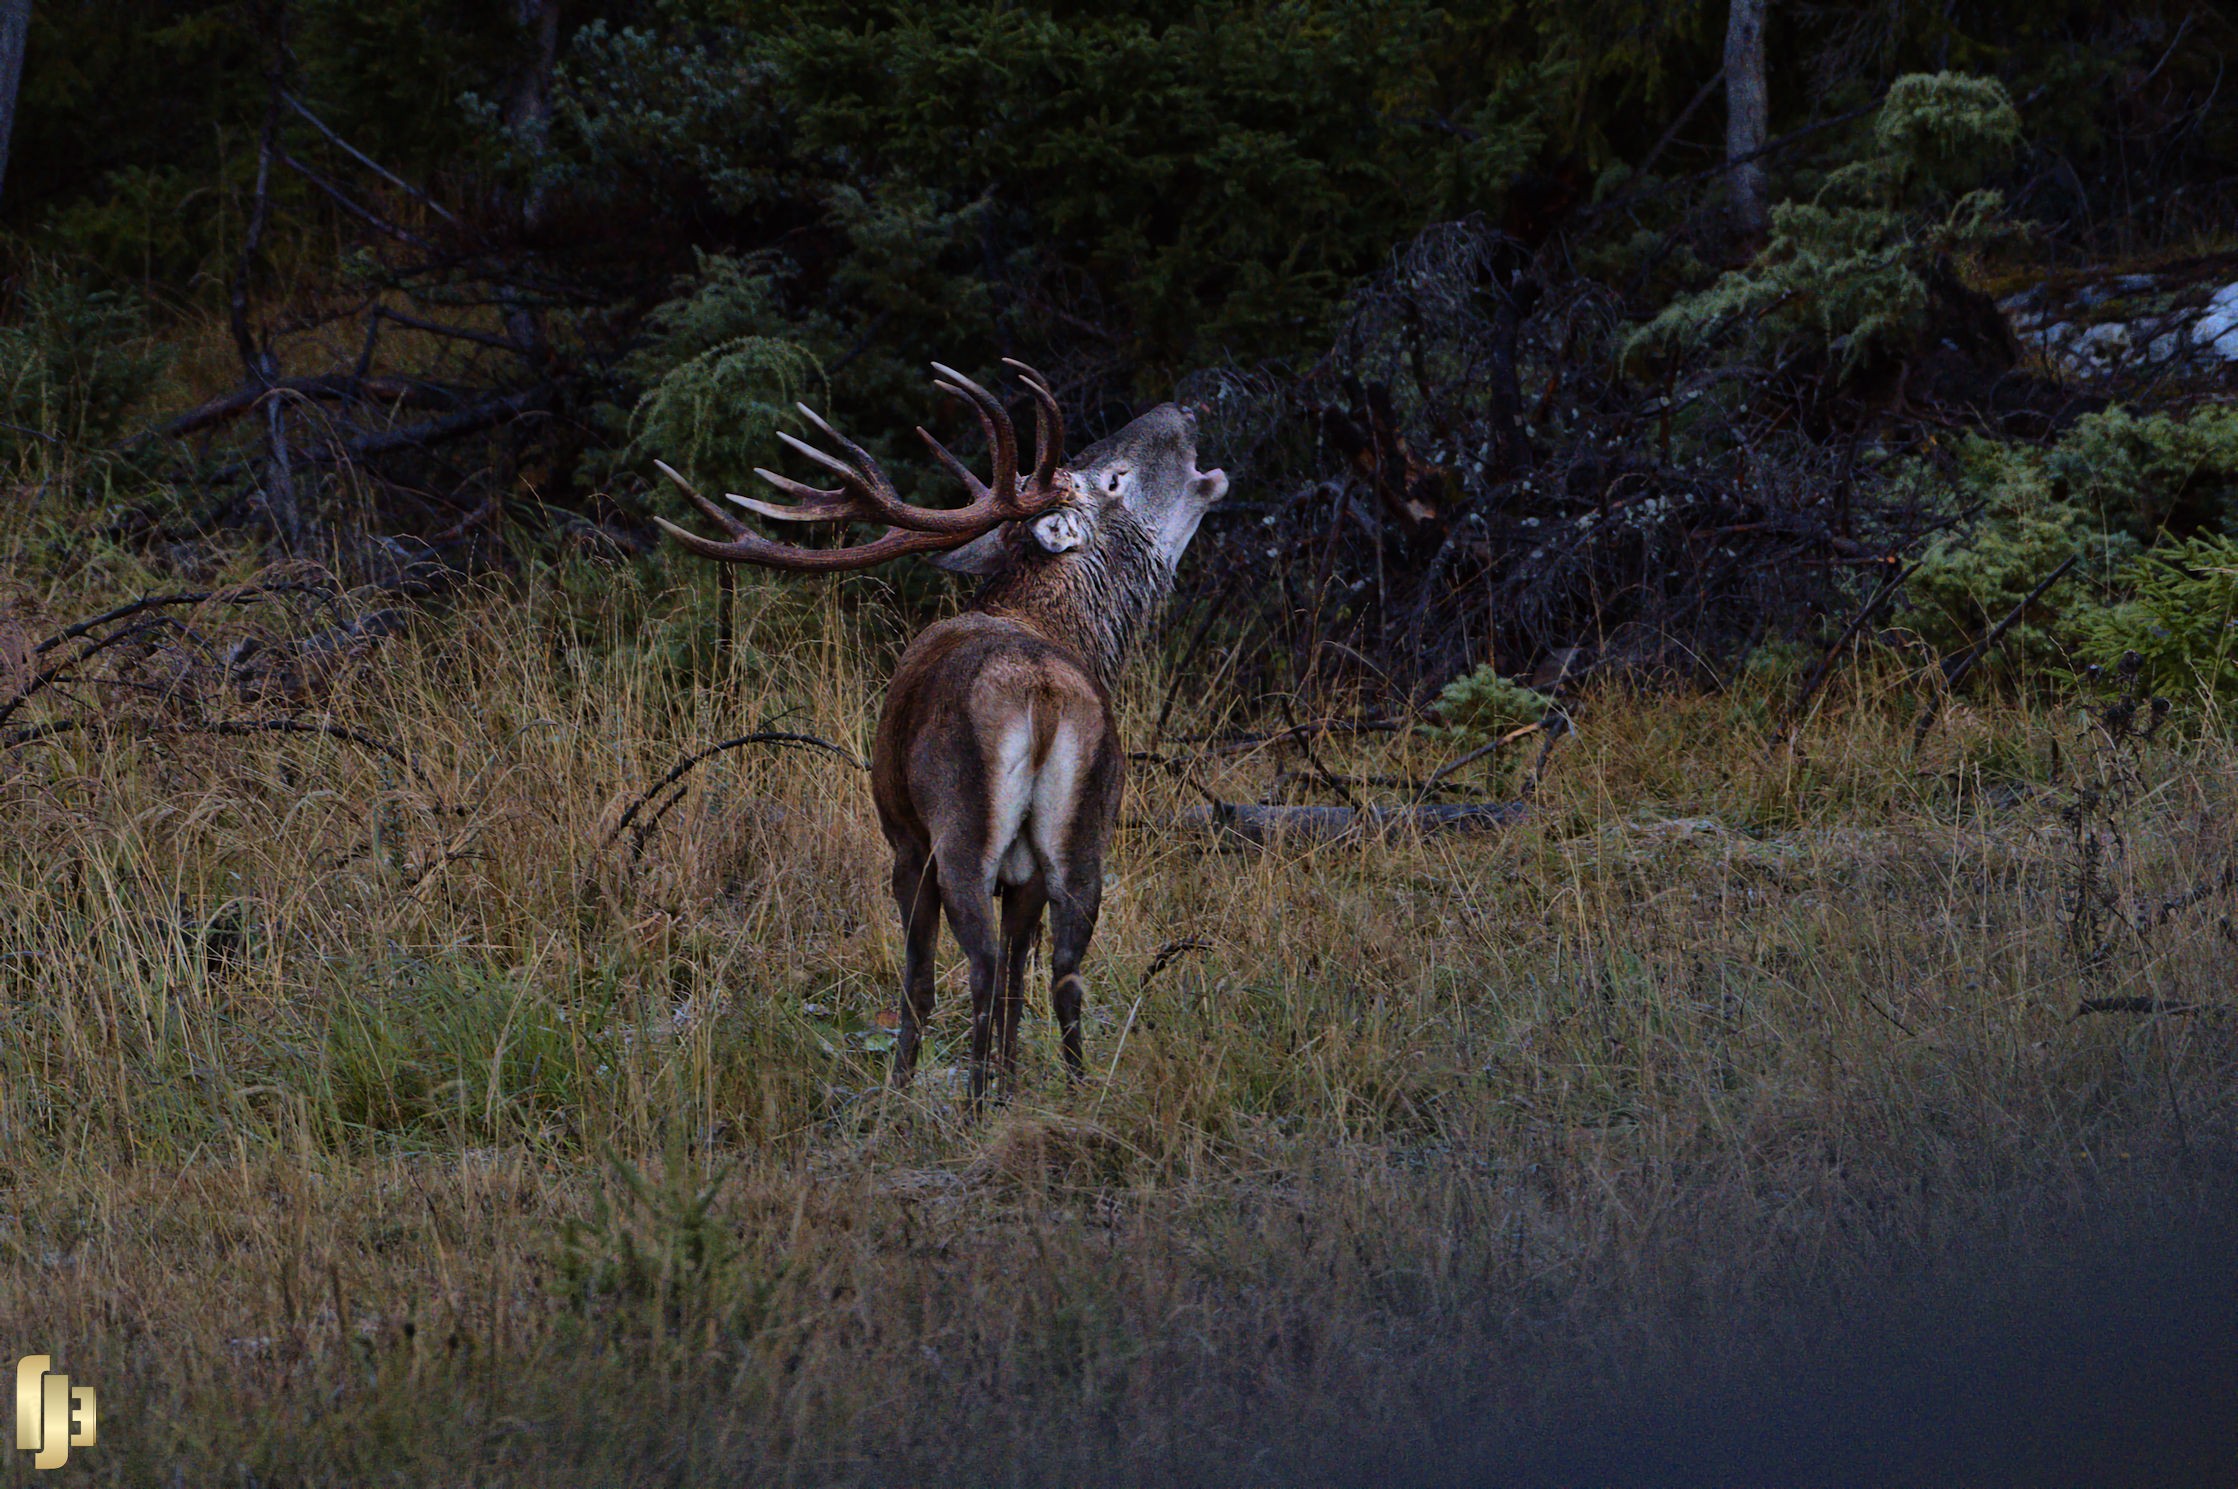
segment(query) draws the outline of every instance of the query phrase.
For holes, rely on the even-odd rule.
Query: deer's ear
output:
[[[1055,554],[1075,550],[1086,542],[1087,524],[1083,515],[1068,506],[1049,513],[1035,520],[1030,529],[1034,539],[1045,552]]]
[[[1006,523],[954,549],[930,555],[928,561],[935,567],[948,572],[975,577],[989,577],[1006,565],[1008,556],[1005,550],[1009,527]]]

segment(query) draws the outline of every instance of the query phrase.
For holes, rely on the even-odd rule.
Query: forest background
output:
[[[925,495],[931,467],[906,431],[928,414],[931,359],[990,378],[1006,355],[1042,368],[1088,438],[1175,392],[1201,405],[1244,494],[1217,521],[1232,595],[1220,623],[1280,638],[1236,683],[1260,691],[1396,685],[1415,703],[1481,664],[1507,674],[1732,660],[1769,642],[1820,643],[1900,551],[1926,560],[1889,602],[1944,655],[1975,642],[2070,549],[2090,561],[2027,617],[2000,661],[2138,643],[2139,546],[2219,537],[2238,449],[2222,401],[2233,117],[2218,82],[2229,23],[2213,6],[1676,6],[1593,3],[1047,9],[667,4],[589,12],[526,0],[520,6],[73,6],[34,10],[1,212],[12,233],[5,434],[20,453],[81,450],[71,501],[107,512],[102,534],[144,548],[222,529],[371,574],[367,539],[456,573],[571,544],[669,567],[652,542],[651,458],[739,490],[809,394]]]

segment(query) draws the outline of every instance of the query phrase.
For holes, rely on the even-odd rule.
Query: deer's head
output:
[[[844,453],[836,457],[787,434],[779,438],[838,477],[838,488],[816,488],[764,469],[759,476],[795,501],[787,505],[733,494],[728,500],[777,522],[870,522],[885,525],[884,534],[869,542],[834,548],[803,548],[761,536],[701,494],[665,465],[659,466],[730,539],[708,539],[663,521],[659,524],[690,550],[717,560],[799,571],[852,570],[905,554],[923,554],[943,568],[988,579],[981,606],[1017,616],[1076,641],[1101,677],[1113,677],[1139,624],[1167,595],[1176,565],[1207,511],[1229,488],[1224,471],[1197,469],[1196,414],[1179,404],[1161,404],[1068,461],[1062,411],[1043,378],[1013,362],[1036,405],[1036,455],[1030,472],[1021,465],[1014,426],[999,399],[963,374],[934,363],[938,387],[969,400],[980,418],[992,459],[992,480],[983,482],[925,431],[919,430],[938,461],[963,484],[971,500],[959,508],[924,508],[903,501],[875,460],[803,405],[803,416]]]
[[[1059,561],[1108,563],[1136,553],[1150,560],[1169,578],[1207,511],[1225,495],[1229,482],[1223,471],[1198,469],[1195,412],[1170,402],[1153,409],[1071,459],[1057,473],[1069,492],[1060,504],[1037,517],[1013,521],[931,561],[949,571],[991,577],[1012,569]]]

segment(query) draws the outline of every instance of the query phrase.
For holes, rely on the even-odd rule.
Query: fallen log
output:
[[[419,379],[396,376],[355,377],[333,374],[252,383],[209,401],[127,441],[127,447],[148,438],[180,438],[251,411],[270,395],[283,394],[307,399],[367,402],[443,410],[457,409],[464,400],[456,390]]]
[[[1386,807],[1302,806],[1268,806],[1232,803],[1207,804],[1186,809],[1167,821],[1171,828],[1212,835],[1225,842],[1240,842],[1262,847],[1274,843],[1307,844],[1333,842],[1402,830],[1423,832],[1481,832],[1514,825],[1528,814],[1527,803],[1512,802],[1493,804],[1420,804]]]

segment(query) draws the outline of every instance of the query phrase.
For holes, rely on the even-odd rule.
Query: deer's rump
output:
[[[1119,807],[1125,765],[1109,695],[1073,652],[1026,626],[1005,618],[974,612],[937,624],[920,635],[903,657],[887,696],[874,749],[874,797],[887,837],[897,851],[929,852],[938,862],[941,879],[957,890],[976,881],[985,891],[1044,875],[1051,890],[1061,890],[1076,868],[1100,873],[1101,847]]]

